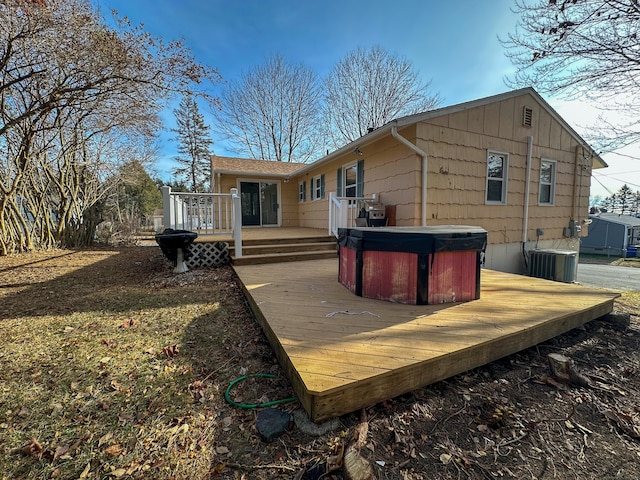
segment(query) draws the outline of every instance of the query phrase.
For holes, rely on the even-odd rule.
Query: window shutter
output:
[[[364,160],[358,160],[357,165],[357,174],[356,197],[364,197]]]
[[[325,197],[325,176],[323,173],[320,178],[320,198],[324,199]]]
[[[343,180],[342,175],[343,177],[343,172],[342,168],[338,168],[337,173],[337,191],[336,195],[341,198],[344,194],[344,189]]]
[[[306,180],[302,182],[303,191],[302,194],[302,200],[305,201],[306,201]]]

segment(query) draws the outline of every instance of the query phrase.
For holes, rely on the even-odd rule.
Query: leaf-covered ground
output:
[[[157,479],[293,479],[344,478],[342,453],[355,432],[366,433],[360,453],[378,479],[568,479],[640,478],[640,294],[624,294],[615,309],[633,314],[628,329],[599,320],[521,353],[342,418],[337,429],[318,437],[304,434],[294,426],[273,443],[263,443],[254,426],[258,410],[233,407],[224,401],[224,393],[231,381],[248,373],[274,373],[275,379],[253,378],[236,386],[231,395],[240,403],[266,402],[294,395],[259,327],[255,324],[231,268],[196,270],[176,277],[153,246],[115,250],[55,251],[0,258],[0,479],[152,478]],[[551,378],[546,355],[560,352],[571,358],[590,386],[567,386]],[[289,412],[299,408],[295,401],[279,407]],[[362,430],[361,413],[367,418],[367,429]]]

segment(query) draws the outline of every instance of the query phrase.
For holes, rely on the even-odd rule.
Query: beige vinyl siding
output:
[[[293,227],[298,226],[297,218],[298,214],[298,210],[302,204],[298,201],[298,181],[291,179],[288,181],[281,181],[281,191],[282,193],[280,202],[282,217],[282,227]],[[308,203],[309,199],[309,182],[307,182],[307,200],[303,203]]]
[[[328,229],[328,218],[329,192],[336,190],[336,178],[335,168],[332,172],[330,165],[326,165],[319,168],[298,176],[292,177],[290,183],[295,182],[296,186],[299,182],[306,181],[307,187],[307,201],[298,203],[297,216],[292,220],[300,227]],[[325,176],[325,199],[311,200],[310,190],[312,187],[312,178],[324,174]]]
[[[563,238],[563,228],[567,227],[572,216],[575,162],[577,143],[566,130],[528,95],[454,113],[418,124],[418,146],[427,152],[429,157],[427,224],[469,224],[481,226],[489,232],[489,243],[497,244],[521,241],[526,171],[527,137],[533,135],[532,160],[530,182],[528,240],[535,240],[536,228],[544,228],[544,240]],[[489,149],[509,153],[508,186],[506,205],[485,205],[487,153]],[[538,206],[540,157],[557,160],[554,207]],[[588,167],[580,170],[582,187],[578,193],[578,198],[587,198],[590,184],[590,159]],[[533,127],[522,126],[522,112],[525,105],[533,108]],[[583,205],[574,209],[586,216],[587,205],[583,199]]]
[[[527,137],[533,135],[529,213],[528,240],[535,240],[536,228],[544,228],[544,240],[563,239],[563,231],[572,217],[575,163],[577,143],[567,131],[529,95],[518,97],[437,117],[403,129],[399,133],[428,153],[427,225],[462,224],[478,225],[488,230],[490,244],[521,242],[526,171]],[[421,158],[390,136],[361,148],[363,156],[346,155],[295,179],[295,183],[325,173],[326,201],[299,204],[299,225],[320,228],[327,226],[329,192],[336,192],[336,171],[340,166],[364,158],[364,195],[379,194],[383,204],[396,205],[397,225],[419,225],[421,221]],[[487,154],[489,150],[509,153],[508,184],[506,205],[485,205]],[[557,159],[554,207],[538,206],[540,157]],[[580,169],[582,186],[577,197],[588,198],[591,169]],[[524,105],[533,109],[533,123],[531,127],[521,125]],[[582,206],[574,205],[575,215],[586,215],[587,204],[584,200]]]
[[[413,226],[420,213],[420,191],[419,187],[421,176],[421,162],[419,157],[390,136],[361,149],[362,155],[347,154],[295,178],[296,183],[324,174],[325,178],[325,200],[299,203],[299,227],[328,228],[329,193],[337,191],[337,170],[343,166],[358,160],[364,160],[364,196],[378,194],[385,205],[396,205],[396,220],[398,225]],[[415,128],[406,129],[404,134],[415,132]]]

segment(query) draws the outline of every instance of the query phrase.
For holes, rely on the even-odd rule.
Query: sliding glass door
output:
[[[243,226],[275,226],[279,225],[279,211],[278,184],[275,182],[241,181],[240,184],[242,223]]]

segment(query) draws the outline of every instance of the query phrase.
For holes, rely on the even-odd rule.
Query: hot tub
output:
[[[405,304],[438,304],[469,301],[480,298],[480,266],[481,254],[486,247],[487,232],[478,226],[454,226],[355,228],[339,229],[339,281],[355,295]]]

